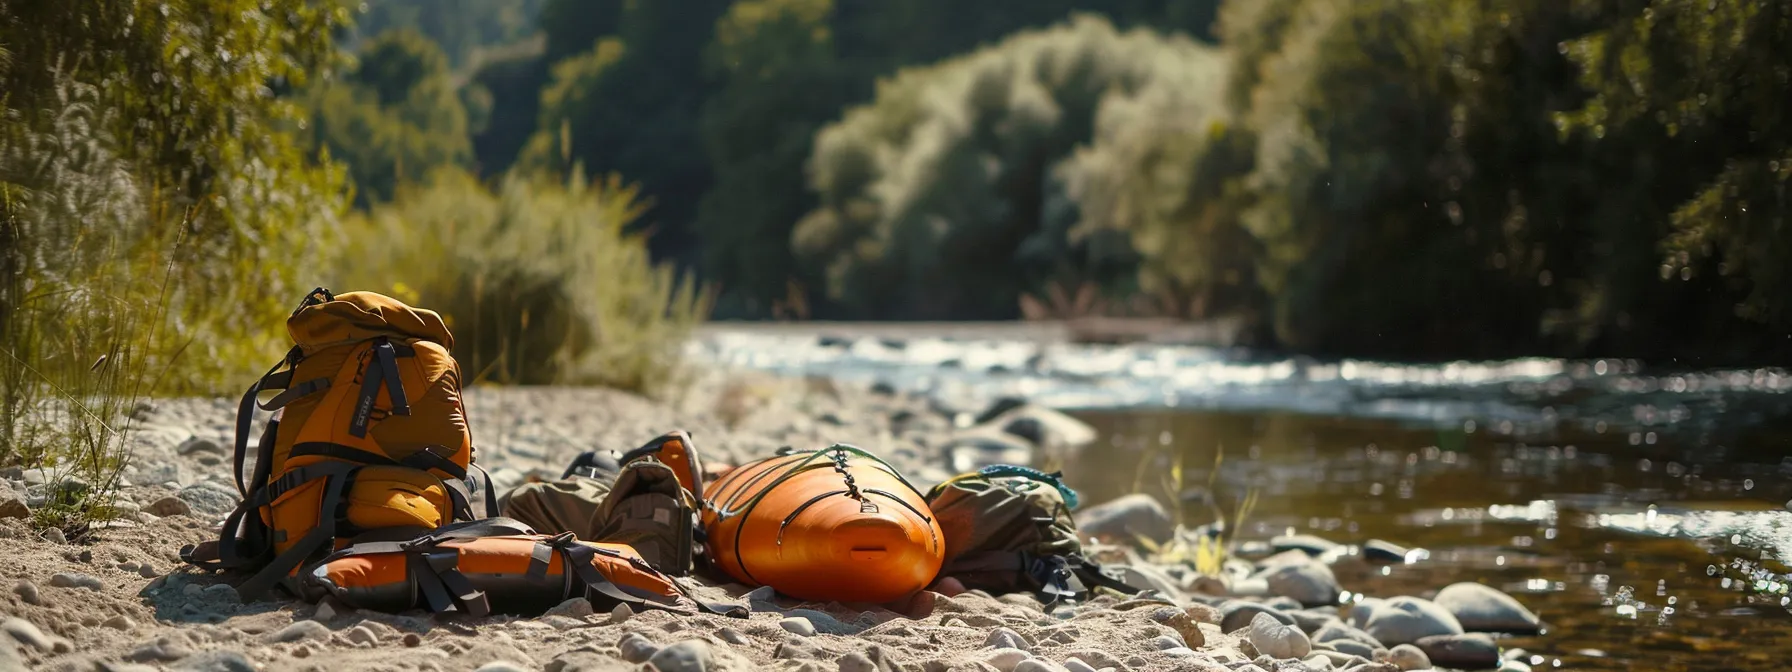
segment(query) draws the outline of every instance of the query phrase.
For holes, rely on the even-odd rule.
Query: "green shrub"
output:
[[[160,233],[178,235],[180,226],[145,226],[144,198],[107,131],[114,121],[96,89],[58,74],[53,105],[34,114],[11,111],[0,122],[0,261],[0,464],[48,469],[50,475],[35,513],[36,523],[79,536],[93,522],[109,518],[121,470],[130,457],[131,411],[151,394],[160,376],[152,363],[173,360],[169,344],[160,342],[167,305],[166,284],[171,267],[159,268],[172,250]]]
[[[706,316],[711,300],[691,280],[650,259],[643,237],[625,230],[642,212],[634,190],[613,177],[588,182],[578,169],[565,182],[540,176],[506,175],[493,191],[460,170],[436,172],[426,186],[401,192],[395,202],[348,221],[338,288],[379,291],[443,314],[456,338],[454,352],[470,379],[520,384],[598,384],[655,394],[677,382],[686,334]]]

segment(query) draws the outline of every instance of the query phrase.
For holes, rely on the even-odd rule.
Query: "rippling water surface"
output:
[[[1099,445],[1080,454],[1048,457],[1091,502],[1139,489],[1179,503],[1184,520],[1197,525],[1234,510],[1245,491],[1259,491],[1245,534],[1259,539],[1291,531],[1354,544],[1374,537],[1429,550],[1429,559],[1385,570],[1341,564],[1342,585],[1367,594],[1422,594],[1465,579],[1504,588],[1539,613],[1549,627],[1543,636],[1504,640],[1538,670],[1792,670],[1792,577],[1786,576],[1792,552],[1792,394],[1792,376],[1781,370],[1648,370],[1631,362],[1535,359],[1438,365],[1269,360],[1220,349],[1166,346],[1087,346],[990,339],[837,340],[792,333],[719,333],[693,344],[703,358],[764,369],[884,382],[972,412],[994,397],[1017,394],[1072,412],[1100,430]]]

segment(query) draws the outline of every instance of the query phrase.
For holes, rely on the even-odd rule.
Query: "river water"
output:
[[[1783,670],[1792,668],[1792,512],[1792,374],[1778,370],[1653,370],[1622,360],[1573,361],[1542,359],[1432,365],[1267,359],[1232,350],[1164,345],[1090,346],[999,338],[820,339],[810,333],[709,331],[691,347],[701,359],[786,373],[878,382],[940,399],[942,407],[975,411],[997,397],[1017,395],[1065,410],[1098,428],[1098,446],[1077,454],[1041,456],[1041,467],[1060,468],[1088,502],[1142,490],[1178,506],[1181,519],[1194,526],[1235,514],[1246,492],[1258,493],[1240,536],[1257,539],[1304,532],[1351,545],[1378,538],[1427,552],[1398,567],[1339,571],[1345,588],[1373,595],[1424,594],[1457,581],[1479,581],[1507,591],[1538,613],[1549,627],[1542,636],[1502,639],[1537,670]]]

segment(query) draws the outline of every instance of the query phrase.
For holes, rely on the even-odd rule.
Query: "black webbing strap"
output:
[[[431,611],[437,613],[450,611],[454,605],[446,587],[429,563],[425,554],[417,553],[406,556],[408,573]]]
[[[295,346],[286,357],[272,367],[247,390],[239,405],[234,443],[233,476],[240,497],[246,498],[250,495],[243,478],[243,470],[257,396],[263,389],[281,389],[290,384],[291,371],[276,373],[295,362],[301,350]],[[265,442],[261,448],[265,458],[257,460],[256,471],[262,476],[249,482],[258,484],[266,480],[266,469],[272,468],[265,456],[271,449],[271,442]]]
[[[337,550],[320,560],[317,564],[323,564],[347,557],[364,555],[411,552],[421,549],[430,549],[446,541],[510,535],[532,535],[537,533],[525,524],[510,518],[489,518],[475,521],[445,525],[411,539],[356,542]]]
[[[474,588],[469,580],[458,569],[459,551],[452,549],[445,550],[432,550],[420,554],[425,560],[424,564],[434,579],[441,582],[463,612],[474,617],[484,617],[492,611],[485,593]]]
[[[1069,557],[1069,563],[1075,575],[1084,581],[1128,595],[1140,594],[1142,590],[1130,585],[1119,579],[1108,574],[1106,569],[1095,563],[1079,555],[1074,555]]]
[[[325,377],[310,379],[300,384],[288,387],[282,392],[267,402],[258,404],[262,410],[269,411],[280,409],[305,396],[329,389],[332,379]],[[288,371],[276,375],[282,375],[290,379],[292,372]]]
[[[334,539],[337,522],[335,513],[345,494],[345,487],[350,479],[348,474],[326,477],[326,483],[320,506],[319,521],[299,542],[273,558],[271,562],[237,588],[240,598],[246,602],[255,599]]]
[[[294,468],[286,472],[265,487],[257,489],[245,503],[255,507],[269,505],[291,490],[317,479],[332,476],[345,475],[361,466],[342,462],[323,462]],[[327,509],[322,513],[329,514]]]
[[[575,543],[568,543],[558,547],[561,552],[565,571],[577,576],[587,592],[594,592],[619,602],[634,604],[646,604],[651,601],[646,598],[625,592],[600,573],[593,564],[598,549],[587,545]]]
[[[484,495],[484,518],[497,518],[500,513],[497,495],[490,474],[480,466],[469,463],[469,470],[476,470],[479,474],[479,479],[482,484]]]
[[[466,479],[466,470],[447,458],[427,450],[419,450],[401,459],[393,459],[384,455],[332,442],[306,442],[293,445],[288,457],[317,456],[369,465],[407,467],[426,471],[434,469],[454,479]]]
[[[382,386],[387,390],[392,406],[390,413],[394,415],[409,415],[410,411],[404,389],[396,364],[397,351],[389,341],[383,337],[376,340],[370,352],[370,359],[363,371],[361,389],[350,425],[350,433],[357,438],[365,438],[378,395]]]
[[[464,481],[457,479],[449,479],[441,481],[450,500],[452,511],[450,517],[450,521],[471,521],[476,519],[472,512],[471,501],[471,495]]]

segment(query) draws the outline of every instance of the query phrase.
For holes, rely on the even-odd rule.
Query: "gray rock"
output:
[[[514,663],[507,661],[492,661],[478,667],[474,672],[529,672],[530,668]]]
[[[1150,495],[1134,493],[1100,504],[1083,509],[1074,515],[1079,534],[1086,536],[1103,536],[1130,541],[1140,536],[1156,541],[1164,541],[1172,535],[1173,522],[1163,505]]]
[[[1316,658],[1324,658],[1329,667],[1342,669],[1369,662],[1368,660],[1358,656],[1327,649],[1315,648],[1305,662],[1312,666]]]
[[[1304,632],[1311,635],[1321,628],[1328,624],[1342,622],[1336,615],[1326,612],[1307,609],[1287,611],[1289,616],[1295,620],[1295,624]]]
[[[1380,598],[1363,597],[1348,606],[1345,619],[1347,623],[1354,627],[1359,628],[1365,627],[1375,608],[1385,601]]]
[[[542,616],[559,616],[578,619],[594,614],[594,608],[588,599],[581,597],[567,600],[544,612]]]
[[[1153,566],[1141,564],[1142,565],[1115,565],[1111,568],[1118,572],[1123,583],[1141,590],[1152,590],[1171,601],[1182,602],[1182,593],[1174,581],[1159,569]]]
[[[984,643],[985,648],[1010,648],[1030,652],[1031,648],[1027,640],[1011,629],[1004,627],[998,627],[991,631]]]
[[[717,634],[723,641],[737,646],[749,644],[751,640],[743,633],[733,628],[722,628]]]
[[[1292,550],[1298,550],[1310,556],[1317,556],[1340,549],[1340,544],[1313,535],[1301,534],[1279,536],[1271,539],[1270,545],[1274,552],[1280,553]]]
[[[1097,669],[1091,666],[1078,658],[1071,657],[1064,662],[1063,667],[1069,672],[1097,672]]]
[[[1363,630],[1385,646],[1414,643],[1422,638],[1437,635],[1454,635],[1464,633],[1460,623],[1446,610],[1431,601],[1407,596],[1390,598],[1374,608]]]
[[[1037,659],[1028,659],[1019,662],[1013,669],[1013,672],[1065,672],[1064,668],[1048,661]]]
[[[15,496],[7,496],[0,499],[0,519],[9,518],[29,519],[32,515],[32,511],[24,500]]]
[[[13,592],[20,597],[21,600],[27,604],[38,605],[42,605],[39,589],[35,584],[28,581],[22,580],[14,587]]]
[[[1098,436],[1096,430],[1089,424],[1054,409],[1028,404],[1009,410],[990,420],[989,424],[998,427],[1004,432],[1024,439],[1036,446],[1058,449],[1079,450],[1093,444]]]
[[[96,669],[96,672],[160,672],[157,668],[147,665],[132,663],[100,663]],[[0,669],[13,669],[1,666]],[[4,660],[3,656],[0,656],[0,661]]]
[[[55,651],[57,639],[47,635],[33,624],[21,618],[13,617],[0,622],[0,631],[9,636],[20,645],[46,652]]]
[[[1281,610],[1261,604],[1242,601],[1234,601],[1226,604],[1221,608],[1222,617],[1220,625],[1222,632],[1231,633],[1249,627],[1258,613],[1267,613],[1280,622],[1290,625],[1296,625],[1296,621],[1286,613]]]
[[[137,572],[142,578],[156,578],[159,574],[154,564],[147,562],[138,565]]]
[[[1431,668],[1432,664],[1428,656],[1421,649],[1409,644],[1403,644],[1394,647],[1385,654],[1383,662],[1391,663],[1403,671],[1426,670]]]
[[[1268,613],[1259,613],[1253,619],[1248,632],[1248,637],[1253,646],[1261,653],[1279,659],[1305,658],[1311,650],[1311,643],[1306,635],[1293,626],[1281,622]]]
[[[648,665],[660,672],[705,672],[714,666],[714,656],[708,643],[702,640],[691,639],[675,643],[662,649],[649,658]]]
[[[284,643],[328,638],[331,633],[327,627],[317,621],[307,620],[294,622],[266,636],[266,641],[273,643]]]
[[[51,527],[44,534],[45,539],[51,543],[60,545],[68,543],[65,533],[59,528]]]
[[[1160,635],[1151,639],[1146,645],[1150,648],[1161,651],[1165,651],[1178,648],[1186,648],[1183,642],[1177,637],[1165,635]]]
[[[1433,601],[1454,615],[1465,631],[1474,632],[1504,632],[1533,634],[1541,630],[1541,623],[1537,616],[1508,594],[1480,583],[1463,582],[1447,586],[1438,593]]]
[[[955,473],[972,471],[994,464],[1028,464],[1033,462],[1034,447],[1009,434],[985,428],[975,428],[958,433],[948,440],[942,448],[949,466]]]
[[[179,515],[190,515],[192,510],[187,501],[175,496],[167,496],[159,499],[144,508],[143,511],[159,517],[169,517]]]
[[[779,625],[785,630],[794,634],[805,637],[815,636],[816,629],[812,622],[806,618],[799,616],[785,618],[779,621]]]
[[[1403,563],[1410,549],[1380,539],[1371,539],[1363,544],[1362,555],[1368,561],[1378,563]]]
[[[855,652],[843,655],[838,662],[838,672],[881,672],[876,664],[863,654]]]
[[[184,658],[170,665],[169,670],[179,672],[256,672],[256,668],[244,653],[232,650],[214,650],[200,653]]]
[[[620,602],[615,606],[610,613],[610,623],[615,624],[624,623],[633,617],[633,610],[625,603]]]
[[[1205,644],[1205,636],[1199,627],[1199,622],[1187,610],[1169,606],[1153,609],[1150,614],[1151,620],[1176,630],[1183,644],[1192,648],[1199,648]]]
[[[143,644],[135,648],[124,656],[125,660],[136,662],[163,662],[183,659],[191,655],[192,651],[184,644],[174,639],[167,637],[161,637],[154,641]]]
[[[1499,646],[1489,635],[1479,633],[1427,636],[1414,643],[1428,658],[1432,665],[1443,667],[1469,670],[1494,669],[1500,666]]]
[[[980,656],[979,660],[1001,672],[1013,672],[1020,662],[1031,658],[1028,653],[1015,649],[1008,649],[1004,648],[985,652]]]
[[[350,642],[358,644],[365,644],[370,646],[377,645],[380,639],[379,634],[366,624],[364,623],[355,626],[346,631],[345,636]]]
[[[1302,563],[1281,565],[1264,572],[1263,577],[1267,582],[1272,595],[1290,598],[1305,606],[1331,605],[1336,603],[1342,591],[1333,572],[1324,564],[1314,560]]]
[[[1328,643],[1343,641],[1354,641],[1378,649],[1384,648],[1378,640],[1359,629],[1350,626],[1340,621],[1333,621],[1322,626],[1311,634],[1313,642]]]
[[[185,487],[178,491],[176,496],[188,504],[191,515],[210,519],[225,516],[234,510],[240,500],[236,492],[228,486],[210,481],[203,481]]]
[[[224,447],[213,441],[195,436],[189,438],[178,446],[176,450],[180,455],[192,455],[198,453],[211,453],[221,456],[229,454]]]
[[[637,633],[630,632],[623,635],[618,642],[618,647],[623,659],[631,663],[642,663],[646,662],[659,652],[661,647],[645,637]]]
[[[1358,657],[1367,661],[1372,660],[1381,652],[1387,650],[1377,645],[1372,645],[1357,641],[1356,640],[1335,640],[1318,645],[1328,647],[1332,650],[1340,653]]]
[[[100,591],[104,590],[104,584],[97,578],[87,574],[67,572],[54,574],[49,582],[52,587],[75,588],[84,588],[94,591]]]

